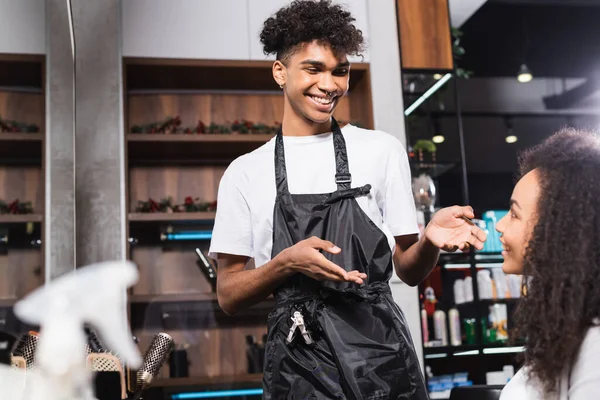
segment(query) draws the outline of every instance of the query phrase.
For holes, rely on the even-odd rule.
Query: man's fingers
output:
[[[323,255],[319,254],[322,258],[318,266],[325,271],[334,275],[344,280],[348,280],[348,273],[342,268],[329,260],[326,259]]]
[[[454,206],[453,211],[454,217],[458,218],[467,217],[468,219],[472,219],[475,218],[474,211],[472,207],[470,206]]]
[[[487,239],[487,235],[483,230],[475,226],[471,228],[471,234],[478,240],[482,242],[485,242]]]
[[[364,279],[366,279],[367,275],[356,270],[355,271],[351,271],[348,273],[349,281],[351,281],[361,285],[364,283]]]
[[[342,250],[333,243],[329,241],[323,240],[315,236],[309,239],[310,243],[311,246],[317,249],[322,249],[320,250],[326,251],[330,253],[335,254],[339,253]]]

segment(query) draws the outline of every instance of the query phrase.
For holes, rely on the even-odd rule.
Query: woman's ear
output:
[[[272,69],[273,77],[277,84],[282,88],[285,86],[286,82],[286,68],[281,61],[278,60],[274,62]]]

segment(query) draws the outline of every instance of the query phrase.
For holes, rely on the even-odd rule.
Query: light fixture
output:
[[[210,391],[173,394],[171,396],[171,400],[185,400],[200,399],[211,398],[209,399],[228,397],[254,396],[258,396],[263,394],[263,388],[258,388],[256,389],[249,389],[227,390]]]
[[[522,64],[519,69],[517,76],[517,80],[522,83],[525,83],[530,82],[533,78],[533,76],[531,72],[526,65],[527,64]]]
[[[434,137],[433,135],[432,141],[437,144],[443,143],[445,141],[445,137],[442,135],[435,135]]]
[[[437,73],[433,75],[434,80],[439,80],[444,76],[441,74]]]
[[[518,139],[516,135],[514,135],[513,130],[513,121],[511,117],[505,117],[505,123],[507,131],[507,134],[505,138],[505,141],[510,144],[517,142]]]
[[[172,233],[174,232],[161,233],[160,237],[161,241],[165,241],[192,240],[210,240],[212,237],[212,231],[181,231],[183,232]]]
[[[405,116],[408,116],[440,88],[450,79],[451,79],[453,74],[449,73],[445,75],[433,85],[420,97],[413,103],[404,111]]]

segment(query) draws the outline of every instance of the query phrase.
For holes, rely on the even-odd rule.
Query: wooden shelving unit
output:
[[[8,242],[3,242],[0,257],[0,308],[11,308],[20,299],[44,283],[43,249],[44,243],[43,232],[45,196],[44,167],[45,121],[46,113],[45,78],[45,56],[16,54],[0,54],[0,119],[38,126],[38,132],[0,132],[0,199],[8,203],[15,200],[32,202],[34,214],[0,214],[0,237],[7,238]],[[23,326],[10,312],[5,324],[0,329],[16,332],[20,332]],[[27,224],[33,222],[33,227]]]
[[[214,220],[216,213],[214,212],[180,212],[176,213],[129,213],[129,222],[161,222],[184,221],[209,221]]]
[[[196,302],[217,301],[217,297],[216,293],[178,293],[176,294],[167,294],[155,295],[151,294],[141,295],[133,295],[129,296],[129,301],[131,304],[140,303],[147,303],[158,300],[161,302]]]
[[[42,147],[44,134],[40,133],[4,133],[0,132],[0,158],[5,164],[14,163],[19,163],[20,161],[39,162],[42,156]]]
[[[13,307],[18,300],[19,299],[13,299],[7,298],[9,299],[0,299],[0,308],[7,308]]]
[[[161,200],[170,196],[175,204],[183,204],[188,196],[208,203],[216,200],[220,180],[229,163],[239,156],[254,150],[273,139],[274,134],[240,133],[217,134],[179,133],[132,133],[132,127],[162,121],[169,117],[180,116],[182,127],[195,127],[200,120],[207,126],[211,124],[229,125],[236,120],[246,120],[271,126],[282,120],[284,96],[272,77],[271,62],[251,61],[187,60],[124,58],[124,104],[127,177],[128,234],[147,237],[153,240],[140,241],[129,249],[129,256],[139,267],[140,279],[129,295],[131,329],[140,340],[140,349],[144,351],[156,331],[168,331],[178,345],[188,346],[187,352],[190,363],[190,378],[168,379],[168,368],[164,368],[154,386],[169,387],[226,384],[260,383],[262,375],[247,374],[246,336],[251,335],[260,340],[265,333],[267,316],[274,304],[271,298],[233,316],[226,315],[220,308],[212,286],[199,269],[195,247],[207,254],[209,241],[159,242],[156,237],[166,226],[211,230],[215,212],[182,213],[135,213],[138,201]],[[349,94],[341,100],[336,110],[336,119],[373,129],[369,64],[352,64]]]
[[[194,377],[182,378],[160,379],[155,381],[152,386],[155,387],[178,387],[201,386],[207,386],[220,384],[239,383],[252,383],[261,384],[263,375],[261,374],[241,374],[237,375],[228,375],[209,377]]]

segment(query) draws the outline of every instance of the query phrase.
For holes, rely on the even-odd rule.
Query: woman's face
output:
[[[537,219],[537,207],[540,194],[539,173],[537,170],[533,170],[521,178],[515,187],[510,202],[510,209],[508,214],[498,222],[496,227],[497,231],[501,233],[501,240],[504,250],[502,253],[504,260],[502,267],[503,271],[508,274],[523,274],[523,265],[527,244],[530,238]]]

